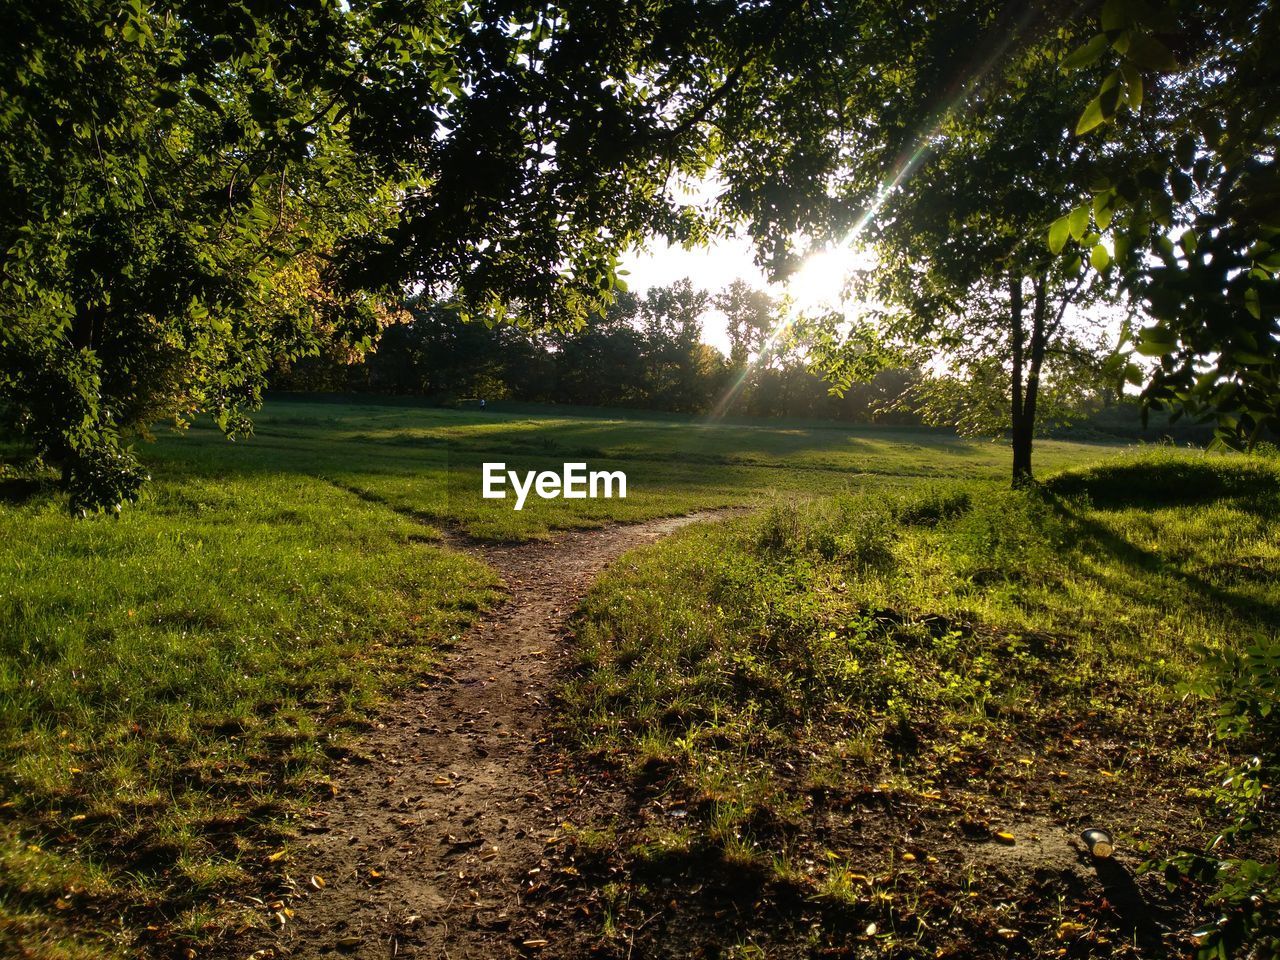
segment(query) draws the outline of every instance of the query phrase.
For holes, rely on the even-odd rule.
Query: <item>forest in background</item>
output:
[[[393,316],[366,353],[335,344],[313,356],[277,361],[270,380],[273,390],[415,396],[446,406],[476,402],[512,401],[746,417],[821,419],[863,424],[949,426],[980,436],[983,430],[964,430],[955,409],[967,401],[959,396],[982,391],[984,385],[951,381],[953,406],[935,404],[939,378],[926,379],[916,366],[891,367],[837,392],[812,366],[803,335],[770,336],[785,325],[783,302],[739,280],[717,293],[697,288],[687,279],[639,293],[623,292],[605,313],[591,317],[578,329],[550,330],[465,319],[456,308],[420,295]],[[1144,429],[1137,398],[1126,398],[1109,383],[1096,385],[1083,381],[1073,384],[1041,426],[1043,434],[1119,436],[1198,442],[1209,440],[1213,428],[1192,423],[1173,423],[1158,413]],[[728,355],[703,341],[705,319],[713,311],[724,316],[730,347]]]

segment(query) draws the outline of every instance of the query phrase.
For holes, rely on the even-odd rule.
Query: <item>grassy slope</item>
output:
[[[491,575],[475,562],[433,546],[430,522],[458,522],[473,534],[506,540],[540,536],[553,526],[587,525],[767,499],[773,491],[829,493],[872,481],[895,483],[925,475],[998,477],[1006,470],[1007,450],[926,433],[701,425],[685,421],[467,414],[419,407],[291,401],[269,405],[253,441],[231,444],[206,427],[162,440],[147,451],[156,478],[140,504],[119,518],[72,522],[46,494],[0,509],[0,911],[0,946],[54,956],[136,949],[135,936],[151,937],[168,954],[174,938],[198,940],[214,918],[207,907],[218,890],[266,867],[298,805],[325,786],[326,749],[398,684],[405,683],[490,595]],[[574,457],[629,472],[631,497],[624,501],[536,502],[520,513],[479,498],[479,462],[501,458],[513,466],[549,468]],[[1055,464],[1095,456],[1101,448],[1048,442],[1042,458]],[[105,933],[111,940],[75,940],[71,931]]]
[[[637,554],[606,576],[588,597],[581,631],[583,674],[565,693],[570,725],[581,745],[630,771],[639,794],[638,827],[626,836],[586,835],[583,846],[602,852],[606,912],[621,943],[665,900],[679,898],[692,916],[722,868],[728,885],[707,906],[719,911],[749,875],[762,885],[738,921],[705,920],[703,929],[651,922],[639,936],[651,953],[700,949],[699,938],[737,939],[743,956],[855,948],[906,956],[987,956],[993,942],[1038,955],[1164,955],[1185,950],[1199,905],[1191,890],[1165,904],[1154,877],[1146,892],[1183,936],[1171,942],[1132,927],[1123,910],[1068,882],[1052,880],[1062,863],[1017,864],[986,853],[981,841],[1011,830],[1017,848],[1067,825],[1109,824],[1128,849],[1164,854],[1214,835],[1187,790],[1204,784],[1214,758],[1207,707],[1183,701],[1181,686],[1202,676],[1205,652],[1272,634],[1280,625],[1280,463],[1157,450],[1051,480],[1046,491],[1015,492],[972,481],[773,507],[759,516],[690,530]]]

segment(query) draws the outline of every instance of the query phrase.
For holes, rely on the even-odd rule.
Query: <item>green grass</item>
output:
[[[1070,901],[1055,915],[1018,901],[1027,890],[1000,891],[998,879],[977,886],[986,902],[1011,901],[1000,917],[969,909],[925,857],[971,856],[955,838],[977,823],[983,831],[1054,819],[1083,826],[1093,817],[1115,826],[1127,847],[1162,854],[1210,839],[1216,826],[1188,792],[1204,786],[1225,749],[1211,744],[1212,705],[1185,699],[1187,686],[1204,683],[1211,655],[1275,636],[1280,618],[1280,461],[1154,449],[1055,476],[1041,490],[1011,491],[988,481],[960,480],[777,503],[753,517],[688,530],[635,554],[600,581],[586,601],[580,632],[581,676],[566,689],[567,725],[583,748],[625,768],[658,808],[689,811],[678,821],[657,816],[622,844],[636,884],[658,884],[649,874],[715,876],[706,858],[801,893],[803,903],[819,903],[825,932],[809,948],[837,948],[851,929],[877,922],[880,949],[909,956],[982,949],[998,924],[1044,956],[1058,949],[1062,923],[1080,913],[1098,940],[1085,951],[1108,956],[1118,934],[1096,907]],[[872,785],[885,803],[919,812],[882,820],[865,807]],[[653,900],[689,895],[668,889]]]
[[[1009,471],[1008,445],[963,439],[937,430],[724,424],[688,419],[641,419],[633,412],[616,418],[445,410],[414,405],[286,400],[269,404],[257,419],[256,437],[242,444],[230,444],[211,428],[199,427],[180,437],[165,435],[150,453],[158,475],[187,474],[218,476],[289,473],[316,477],[426,521],[454,523],[473,535],[492,540],[521,540],[543,536],[553,529],[594,526],[612,520],[641,520],[710,507],[764,503],[781,493],[832,494],[873,483],[900,483],[939,477],[1003,479]],[[511,470],[558,469],[568,459],[627,472],[630,493],[626,500],[532,500],[518,513],[509,501],[484,501],[480,494],[481,463],[502,460]],[[1099,458],[1117,446],[1042,440],[1037,449],[1037,467],[1046,471]]]
[[[140,927],[166,920],[178,933],[200,938],[204,904],[212,893],[244,878],[286,831],[285,818],[326,786],[326,744],[365,715],[385,689],[408,681],[489,596],[493,577],[480,563],[430,544],[431,532],[413,521],[311,477],[266,473],[212,478],[185,470],[177,477],[163,472],[142,503],[116,520],[72,521],[58,503],[36,502],[0,511],[0,780],[5,824],[0,829],[0,917],[9,923],[0,936],[59,957],[65,951],[43,941],[49,913],[82,929],[111,930],[114,912],[125,915],[114,946],[129,952]]]
[[[174,951],[175,945],[200,944],[223,919],[211,907],[218,893],[272,867],[266,858],[288,840],[292,817],[327,786],[328,750],[358,727],[381,698],[410,682],[492,597],[493,575],[479,563],[439,546],[434,525],[448,524],[489,540],[522,540],[560,528],[669,515],[704,507],[765,504],[780,496],[815,497],[944,477],[999,486],[1008,466],[1008,448],[922,431],[705,424],[685,419],[459,412],[404,405],[287,401],[269,403],[251,440],[232,444],[204,425],[145,449],[155,480],[120,518],[69,519],[58,497],[46,489],[0,507],[0,950],[47,957]],[[627,500],[534,501],[523,511],[480,498],[479,463],[492,458],[522,469],[556,467],[568,458],[629,473]],[[1043,468],[1094,459],[1108,448],[1046,441],[1039,451]],[[689,587],[657,576],[641,593],[667,583],[679,598]]]

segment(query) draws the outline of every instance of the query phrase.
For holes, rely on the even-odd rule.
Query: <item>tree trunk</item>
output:
[[[1028,485],[1033,482],[1032,465],[1033,431],[1030,424],[1026,421],[1025,416],[1014,423],[1012,433],[1013,462],[1012,473],[1012,486],[1016,488]]]
[[[1013,460],[1012,483],[1015,488],[1031,481],[1031,425],[1034,421],[1027,421],[1023,371],[1025,360],[1025,329],[1023,323],[1023,298],[1022,277],[1011,275],[1009,284],[1012,357],[1012,383],[1011,416]]]
[[[1013,456],[1013,487],[1025,486],[1033,482],[1032,455],[1039,381],[1047,343],[1045,323],[1048,302],[1046,278],[1042,274],[1033,280],[1034,295],[1030,349],[1024,384],[1022,375],[1023,337],[1021,318],[1022,297],[1020,282],[1016,299],[1017,313],[1017,329],[1015,333],[1015,370],[1014,374],[1015,404],[1012,434]]]

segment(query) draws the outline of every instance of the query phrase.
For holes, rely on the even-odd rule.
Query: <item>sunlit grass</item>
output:
[[[49,957],[174,952],[218,929],[217,894],[272,869],[265,855],[288,841],[289,817],[328,787],[328,746],[358,729],[380,701],[410,680],[488,600],[494,576],[478,562],[442,548],[435,539],[441,525],[502,541],[544,536],[554,529],[675,514],[718,505],[764,505],[779,496],[806,498],[939,476],[1001,479],[1007,469],[1008,449],[927,431],[845,430],[823,425],[754,426],[635,416],[611,418],[446,411],[410,404],[347,404],[293,400],[268,404],[254,438],[233,444],[205,425],[143,449],[155,481],[122,517],[72,521],[51,489],[0,507],[0,950]],[[521,469],[556,469],[569,458],[629,473],[627,500],[536,501],[523,511],[480,498],[479,463],[492,458]],[[643,751],[655,764],[707,756],[698,734],[667,736],[655,726]],[[1043,463],[1075,462],[1110,452],[1106,447],[1046,442]],[[692,682],[665,708],[695,716],[709,700]],[[722,764],[705,772],[727,799],[740,789]],[[619,717],[603,710],[598,722],[620,737]],[[723,718],[745,731],[753,721],[734,709]],[[636,636],[631,656],[649,656],[648,638]],[[687,585],[673,583],[670,596],[679,602]],[[653,675],[651,700],[665,680]]]
[[[567,686],[567,724],[586,750],[615,760],[669,801],[685,803],[692,847],[714,849],[727,864],[767,866],[776,882],[790,883],[836,911],[852,906],[885,925],[921,919],[911,870],[898,861],[900,836],[866,837],[854,798],[871,789],[910,798],[912,809],[973,810],[993,823],[1019,818],[1033,783],[1069,821],[1093,811],[1136,831],[1127,841],[1163,853],[1213,837],[1208,810],[1160,822],[1202,783],[1226,748],[1211,743],[1214,705],[1186,697],[1188,688],[1205,678],[1215,651],[1239,649],[1280,629],[1280,461],[1156,449],[1061,474],[1037,490],[1012,491],[993,481],[955,480],[776,503],[756,516],[692,528],[630,556],[599,583],[586,600],[580,639],[580,677]],[[902,887],[878,906],[860,876],[883,873]],[[852,866],[825,845],[858,843],[861,865]],[[1133,802],[1088,800],[1117,790]],[[797,871],[797,857],[818,865]]]

